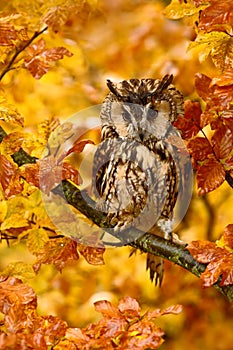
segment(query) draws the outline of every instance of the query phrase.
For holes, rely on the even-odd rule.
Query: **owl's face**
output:
[[[110,81],[106,82],[111,91],[106,100],[110,105],[108,111],[108,119],[105,113],[101,113],[102,125],[112,125],[116,133],[121,137],[125,137],[136,140],[140,142],[144,142],[152,136],[159,139],[165,135],[171,123],[177,119],[178,115],[183,112],[183,97],[179,91],[175,89],[173,85],[170,85],[173,76],[165,76],[162,80],[146,79],[132,79],[115,84]]]

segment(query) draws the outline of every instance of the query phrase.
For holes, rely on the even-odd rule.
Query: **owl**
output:
[[[107,214],[107,221],[114,231],[127,236],[128,228],[136,227],[143,232],[147,232],[164,237],[166,239],[172,239],[173,212],[177,199],[179,187],[179,171],[174,155],[174,148],[168,140],[169,134],[173,128],[172,124],[183,111],[183,95],[172,85],[173,75],[166,75],[161,79],[135,79],[125,80],[117,83],[107,80],[109,91],[102,105],[100,113],[101,125],[101,143],[95,156],[94,161],[93,181],[97,200],[97,208]],[[161,284],[163,276],[163,261],[160,257],[147,253],[147,268],[150,272],[150,279],[157,284]]]

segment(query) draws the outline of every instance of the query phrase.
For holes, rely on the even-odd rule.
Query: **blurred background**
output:
[[[34,79],[29,72],[22,69],[8,74],[3,81],[8,100],[16,106],[25,119],[25,130],[31,133],[36,132],[38,124],[45,120],[57,117],[62,121],[85,108],[101,103],[107,92],[106,79],[117,81],[132,78],[159,78],[168,73],[175,75],[174,83],[183,93],[186,99],[197,99],[194,88],[194,78],[197,71],[210,75],[214,68],[210,62],[200,63],[195,55],[187,51],[188,44],[195,36],[195,30],[183,21],[172,21],[165,18],[163,11],[168,1],[116,0],[103,0],[97,1],[80,1],[80,12],[73,14],[58,33],[50,32],[43,34],[48,47],[66,46],[74,55],[57,62],[51,70],[39,80]],[[39,313],[56,315],[68,322],[70,326],[82,327],[97,320],[99,316],[94,310],[92,303],[103,298],[116,303],[120,298],[126,295],[136,298],[144,309],[162,308],[178,303],[184,305],[184,311],[178,316],[164,316],[158,322],[166,332],[165,341],[161,348],[165,350],[178,350],[188,348],[192,350],[202,349],[229,350],[233,348],[233,308],[226,299],[213,288],[203,289],[199,280],[188,272],[166,261],[164,281],[161,289],[153,286],[145,269],[145,255],[139,252],[129,258],[130,248],[107,248],[105,255],[105,266],[91,266],[82,258],[60,273],[51,266],[43,266],[37,276],[27,280],[37,293]],[[231,189],[225,184],[203,198],[197,196],[194,183],[194,191],[191,203],[185,218],[177,229],[182,239],[187,242],[198,239],[217,240],[227,224],[232,223],[232,212],[233,198]],[[2,240],[0,247],[1,256],[0,265],[1,271],[10,263],[17,261],[33,262],[35,258],[28,251],[23,242],[8,245]],[[23,3],[19,1],[1,1],[0,10],[4,12],[6,6],[12,5],[12,11],[21,10],[31,18],[31,29],[35,26],[41,14],[39,9],[43,1],[27,1]],[[99,134],[94,132],[88,136],[97,141]],[[88,127],[88,119],[82,121],[84,132]]]

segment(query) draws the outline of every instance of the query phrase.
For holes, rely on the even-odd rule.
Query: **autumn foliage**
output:
[[[62,0],[41,1],[37,0],[21,2],[12,0],[2,2],[0,17],[0,217],[1,243],[0,278],[0,349],[157,349],[164,343],[163,349],[200,348],[198,337],[202,335],[201,348],[213,349],[217,340],[222,339],[218,349],[229,349],[233,342],[229,302],[233,300],[233,254],[232,193],[233,181],[233,46],[232,42],[233,20],[233,1],[173,0],[166,8],[160,1],[146,2],[119,1],[89,0],[80,1]],[[69,182],[75,190],[68,194],[73,198],[85,180],[78,166],[88,150],[99,142],[99,129],[88,130],[88,122],[83,118],[79,137],[63,151],[61,145],[73,135],[72,123],[64,120],[76,112],[101,102],[106,92],[105,80],[110,76],[116,80],[135,77],[160,77],[167,73],[175,75],[175,83],[185,96],[184,114],[173,124],[179,130],[190,154],[195,176],[193,199],[186,217],[176,230],[188,244],[184,251],[185,257],[196,261],[196,269],[188,272],[166,262],[164,285],[159,290],[150,284],[144,268],[144,256],[139,254],[128,259],[129,252],[126,247],[106,249],[96,233],[98,228],[93,224],[91,214],[85,216],[73,206],[72,211],[80,221],[80,233],[89,225],[92,245],[88,246],[79,238],[71,239],[74,227],[69,226],[70,234],[67,238],[50,218],[41,198],[41,192],[48,196],[64,182]],[[217,286],[230,300],[215,292],[213,286]],[[191,272],[200,277],[202,285],[198,284]],[[224,321],[226,330],[218,328]],[[100,317],[93,313],[93,305]]]

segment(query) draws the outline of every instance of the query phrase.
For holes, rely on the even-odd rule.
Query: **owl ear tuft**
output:
[[[116,96],[119,98],[121,98],[121,96],[117,90],[116,85],[117,84],[114,84],[111,80],[107,79],[107,85],[110,91],[111,92]]]

